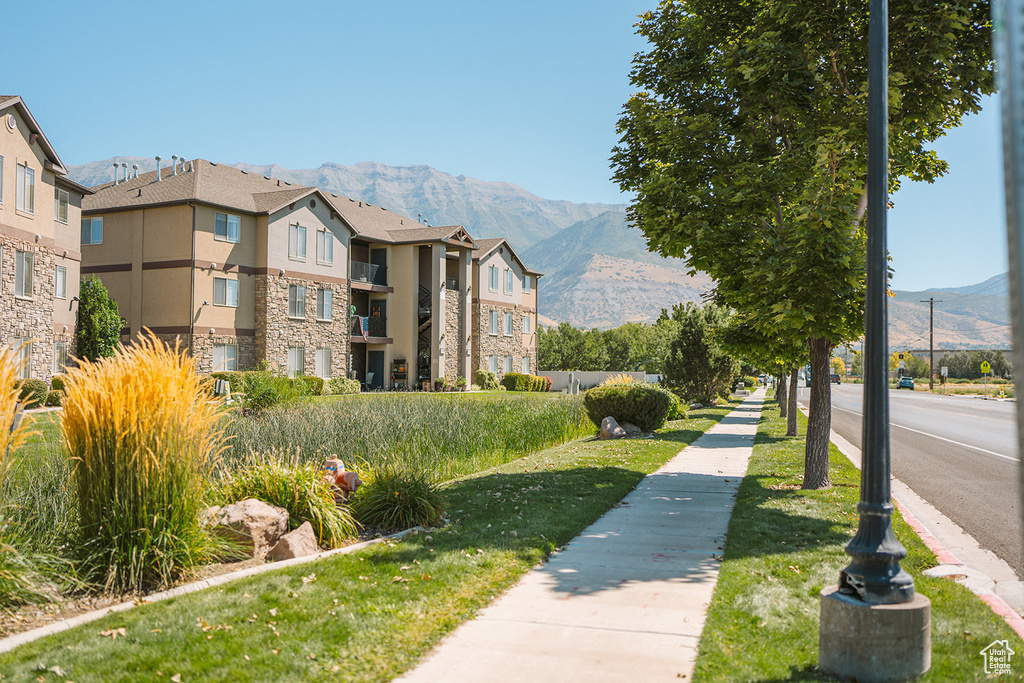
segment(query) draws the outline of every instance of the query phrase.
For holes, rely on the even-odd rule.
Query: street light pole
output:
[[[934,373],[934,349],[933,332],[934,310],[934,303],[942,303],[942,299],[936,302],[933,297],[926,301],[930,304],[929,344],[929,354],[930,358],[929,363],[929,391],[933,391]],[[922,304],[926,302],[925,300],[921,300]]]
[[[888,131],[888,0],[870,0],[868,64],[867,250],[864,374],[863,445],[859,529],[845,549],[853,561],[840,573],[839,592],[855,596],[867,604],[891,604],[909,602],[914,598],[914,581],[898,564],[907,552],[893,534],[891,522],[889,433],[887,317],[887,247]]]

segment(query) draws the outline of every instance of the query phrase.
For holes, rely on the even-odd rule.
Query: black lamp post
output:
[[[914,597],[914,581],[898,564],[907,553],[894,535],[891,524],[889,428],[887,318],[887,273],[888,99],[888,39],[887,0],[870,0],[868,83],[867,261],[865,338],[863,363],[864,371],[863,447],[858,531],[845,549],[853,561],[841,572],[839,592],[855,596],[867,604],[889,604],[910,602]]]

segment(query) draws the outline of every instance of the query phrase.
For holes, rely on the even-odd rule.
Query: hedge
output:
[[[347,394],[356,394],[360,393],[361,386],[359,381],[355,379],[350,379],[341,377],[330,379],[329,384],[330,393],[342,395]]]
[[[650,385],[636,384],[613,384],[591,388],[584,393],[584,402],[589,418],[599,428],[604,417],[613,417],[619,424],[630,423],[647,433],[663,426],[672,401],[670,391]]]
[[[549,391],[551,384],[551,378],[517,373],[506,373],[500,383],[509,391],[531,391],[540,392]]]
[[[46,382],[39,379],[25,379],[16,381],[15,385],[19,390],[19,401],[25,402],[25,408],[35,408],[43,405],[46,400],[49,390]]]

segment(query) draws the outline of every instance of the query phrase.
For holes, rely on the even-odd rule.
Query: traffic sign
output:
[[[941,366],[940,371],[941,376],[945,377],[948,376],[948,366]]]
[[[991,364],[987,361],[982,361],[980,368],[982,372],[987,374],[991,372]]]

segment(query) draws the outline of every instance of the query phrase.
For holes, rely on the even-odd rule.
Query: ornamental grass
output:
[[[139,592],[170,585],[184,570],[214,558],[217,546],[200,521],[204,491],[223,441],[217,405],[207,400],[208,393],[190,358],[176,345],[173,349],[149,335],[134,346],[119,349],[113,357],[94,363],[82,360],[78,368],[66,371],[62,432],[74,466],[73,478],[80,518],[80,569],[85,579],[116,591]]]

